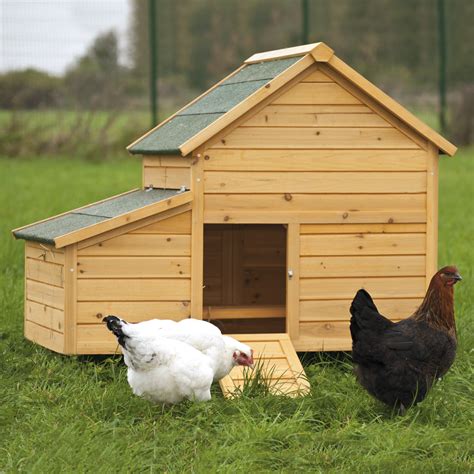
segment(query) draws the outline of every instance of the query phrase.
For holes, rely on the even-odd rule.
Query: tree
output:
[[[64,78],[66,90],[70,99],[77,105],[84,108],[112,108],[121,104],[124,99],[124,91],[127,74],[126,68],[119,63],[118,37],[113,30],[97,37],[84,56],[78,59],[74,65],[68,69]]]

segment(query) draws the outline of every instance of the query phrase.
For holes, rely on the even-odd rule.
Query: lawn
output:
[[[0,239],[0,350],[1,356],[0,471],[11,472],[270,472],[435,472],[440,473],[473,472],[474,366],[473,306],[474,222],[473,211],[474,149],[460,151],[455,158],[441,158],[439,265],[457,264],[465,280],[455,288],[459,343],[458,357],[451,371],[436,385],[427,399],[402,417],[394,416],[390,410],[368,396],[354,381],[349,355],[336,357],[330,354],[304,355],[304,364],[312,386],[312,393],[304,398],[291,399],[272,395],[224,400],[218,387],[214,387],[212,402],[202,404],[187,402],[172,408],[163,409],[133,396],[127,384],[125,367],[119,358],[92,358],[60,356],[24,340],[22,334],[23,276],[23,243],[14,241],[10,233],[12,228],[139,186],[139,162],[131,157],[102,163],[67,159],[19,160],[0,158]]]

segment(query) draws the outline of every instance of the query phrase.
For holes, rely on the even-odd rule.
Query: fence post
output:
[[[150,98],[151,120],[151,128],[156,125],[158,120],[157,116],[158,112],[158,92],[157,88],[158,72],[157,44],[156,25],[157,24],[156,17],[156,0],[148,0],[149,31],[150,70]]]
[[[444,0],[437,0],[437,7],[438,29],[438,43],[439,65],[439,123],[441,132],[446,133],[446,78],[446,58],[447,54],[446,49],[446,35],[445,12],[445,4]]]
[[[308,44],[309,42],[309,0],[301,0],[301,6],[302,28],[302,44]]]

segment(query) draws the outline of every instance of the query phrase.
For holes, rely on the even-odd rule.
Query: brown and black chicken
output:
[[[456,352],[456,331],[454,313],[454,285],[462,279],[456,267],[449,266],[441,269],[433,276],[423,302],[413,315],[406,319],[396,323],[390,321],[379,313],[369,293],[362,289],[358,291],[350,307],[351,317],[350,328],[353,344],[352,354],[358,381],[377,399],[397,409],[402,414],[409,407],[423,400],[435,380],[446,373],[454,361]]]

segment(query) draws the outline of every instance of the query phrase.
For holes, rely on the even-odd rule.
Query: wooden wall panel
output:
[[[175,189],[179,189],[184,185],[188,190],[190,187],[190,173],[191,159],[178,156],[152,156],[143,158],[142,166],[143,176],[143,187],[152,186],[156,188]]]
[[[53,286],[32,280],[26,279],[26,294],[27,299],[38,303],[53,307],[54,308],[64,310],[64,289],[59,287]]]
[[[64,332],[64,311],[43,304],[28,300],[25,300],[25,319],[47,328],[52,329],[57,332]]]
[[[154,318],[180,320],[191,316],[191,212],[187,211],[141,227],[135,227],[122,235],[118,235],[79,250],[77,260],[77,306],[76,349],[79,354],[102,354],[115,352],[117,347],[116,340],[107,330],[102,322],[103,317],[113,314],[133,323]]]
[[[35,259],[42,261],[63,265],[64,263],[64,253],[62,250],[58,250],[53,247],[49,245],[26,241],[25,244],[25,257]]]
[[[308,278],[301,279],[301,299],[305,300],[330,299],[352,299],[360,288],[364,288],[371,294],[374,299],[383,298],[422,298],[425,294],[425,277],[359,277],[357,278],[317,278],[319,279]]]
[[[26,258],[26,277],[33,280],[55,286],[64,287],[64,265],[52,263],[30,258]]]
[[[191,313],[189,300],[183,300],[181,301],[140,301],[124,302],[122,301],[78,302],[78,309],[77,320],[78,324],[97,324],[102,322],[103,317],[110,315],[119,315],[124,319],[130,322],[137,322],[155,318],[162,319],[166,319],[179,320],[190,317]]]
[[[427,153],[423,150],[289,150],[237,150],[211,149],[206,152],[204,166],[205,171],[245,170],[250,171],[355,171],[359,172],[366,171],[427,171]]]
[[[133,277],[138,278],[164,278],[168,277],[175,278],[190,278],[190,258],[169,256],[163,257],[132,257],[124,256],[120,257],[110,256],[103,256],[85,257],[81,256],[78,260],[78,278],[82,279],[87,278],[129,278]]]
[[[335,256],[348,255],[388,255],[392,254],[401,255],[420,255],[425,253],[426,245],[426,239],[425,234],[421,233],[417,234],[361,234],[345,234],[328,236],[319,234],[311,235],[306,234],[301,236],[301,256],[331,255]]]
[[[45,327],[37,324],[34,322],[29,320],[25,320],[24,334],[27,339],[32,341],[42,346],[57,352],[62,353],[64,350],[64,334]]]
[[[415,194],[312,194],[289,193],[270,193],[266,194],[206,194],[205,199],[205,207],[208,212],[221,211],[254,211],[271,212],[276,210],[283,211],[345,211],[349,212],[360,211],[422,211],[426,210],[426,197],[425,193]]]
[[[77,255],[84,256],[167,256],[189,256],[191,247],[191,239],[189,235],[173,234],[140,234],[130,233],[113,238],[79,250]]]
[[[349,321],[351,315],[349,311],[352,299],[344,300],[306,300],[300,301],[300,321]],[[387,299],[379,299],[376,300],[377,307],[382,314],[391,319],[396,320],[403,319],[412,315],[422,302],[422,298],[401,299],[397,298]]]
[[[388,192],[395,193],[426,193],[426,172],[393,172],[389,173],[377,172],[366,173],[360,172],[343,172],[339,173],[327,172],[254,172],[250,173],[246,171],[207,171],[205,175],[205,185],[206,193],[231,194],[251,193],[266,194],[277,191],[281,193],[312,193],[316,194],[331,193],[384,193]]]
[[[424,276],[425,272],[425,255],[393,255],[389,255],[378,256],[352,256],[349,258],[346,256],[335,256],[301,257],[301,278],[319,278],[324,277],[331,278],[335,277],[398,276]]]
[[[144,167],[143,178],[144,187],[150,187],[168,189],[180,189],[184,186],[188,190],[190,186],[190,170],[186,168],[160,167]]]
[[[402,133],[394,128],[380,127],[268,127],[239,127],[210,148],[239,149],[373,149],[420,149],[419,145]]]
[[[328,105],[343,104],[361,104],[361,101],[349,93],[339,85],[333,82],[329,83],[322,83],[314,84],[301,82],[293,87],[274,101],[273,104],[293,105],[304,104],[324,104]]]
[[[332,109],[326,108],[323,113],[318,113],[316,107],[318,106],[304,105],[297,107],[278,105],[270,105],[245,122],[242,127],[343,127],[363,128],[368,127],[375,127],[390,128],[391,125],[379,116],[363,106],[354,106],[355,112],[348,111],[344,111],[344,106],[333,106]],[[356,107],[360,107],[366,113],[361,113]]]

